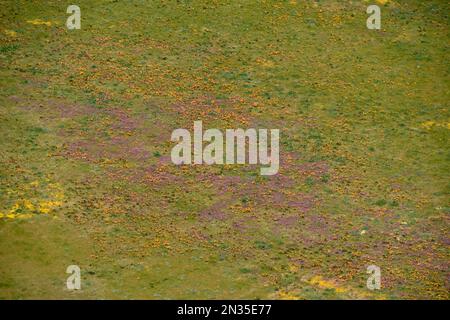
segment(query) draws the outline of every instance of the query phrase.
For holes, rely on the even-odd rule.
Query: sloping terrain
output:
[[[449,290],[449,83],[449,5],[447,1],[375,1],[382,9],[382,31],[366,29],[368,1],[117,1],[80,0],[76,3],[81,9],[81,30],[66,30],[66,1],[2,1],[0,14],[0,299],[40,298],[211,299],[449,299]],[[173,165],[170,156],[172,131],[178,128],[192,129],[195,120],[203,120],[203,128],[280,128],[280,172],[273,176],[261,176],[255,165]],[[82,290],[66,290],[67,266],[74,264],[81,268]],[[366,287],[368,265],[381,267],[382,290],[370,291]]]

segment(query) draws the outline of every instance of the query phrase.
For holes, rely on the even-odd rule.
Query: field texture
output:
[[[35,1],[0,1],[0,299],[61,299],[179,299],[449,299],[450,127],[449,1],[370,1],[381,6],[382,30],[367,30],[366,23],[368,2],[352,0],[305,1],[121,1],[117,0]],[[170,159],[172,131],[178,128],[192,129],[195,120],[202,120],[204,128],[257,128],[280,129],[280,169],[277,175],[261,176],[257,165],[174,165]],[[81,7],[81,30],[66,29],[66,9],[71,3]],[[66,289],[66,268],[71,264],[81,267],[81,290]],[[381,290],[368,291],[366,267],[373,264],[381,268]]]

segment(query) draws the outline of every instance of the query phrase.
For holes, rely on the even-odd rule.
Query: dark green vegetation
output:
[[[449,6],[447,1],[382,1],[382,31],[366,30],[366,1],[320,1],[210,1],[75,1],[81,8],[81,31],[65,29],[67,1],[3,1],[0,7],[0,298],[287,298],[300,299],[323,298],[431,298],[448,299],[449,129]],[[275,177],[260,177],[258,168],[247,166],[174,166],[170,161],[170,133],[177,128],[192,128],[193,120],[202,120],[205,128],[279,128],[281,132],[281,170]],[[82,274],[82,291],[69,292],[65,287],[67,265],[79,264]],[[373,292],[366,289],[366,268],[373,263],[382,269],[382,290]]]

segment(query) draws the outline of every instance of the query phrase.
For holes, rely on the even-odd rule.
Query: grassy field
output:
[[[306,1],[120,1],[116,0],[38,1],[1,1],[0,16],[0,299],[60,298],[67,299],[206,299],[449,299],[449,180],[450,163],[449,2],[444,0],[364,1],[348,0]],[[174,166],[170,160],[172,130],[192,127],[195,120],[202,120],[204,128],[280,128],[280,172],[275,176],[260,176],[258,167],[248,165]],[[382,30],[368,30],[366,7],[373,2],[382,8]],[[366,267],[373,264],[381,268],[382,290],[369,291],[366,287]],[[80,266],[82,290],[69,291],[66,287],[66,267],[73,264]],[[81,30],[66,29],[66,7],[76,3],[81,9]]]

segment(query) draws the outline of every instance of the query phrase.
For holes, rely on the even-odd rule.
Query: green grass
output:
[[[0,298],[125,298],[166,299],[182,298],[365,299],[448,299],[448,271],[449,127],[448,4],[443,1],[389,1],[382,7],[382,31],[366,30],[366,1],[319,1],[77,1],[81,9],[81,30],[65,29],[67,3],[40,1],[5,1],[0,22],[0,204]],[[278,128],[281,132],[281,170],[276,178],[261,177],[247,166],[204,166],[176,167],[166,160],[171,151],[170,133],[177,128],[191,128],[194,120],[203,120],[203,128]],[[66,269],[71,263],[81,266],[82,290],[72,292],[65,289]],[[382,290],[374,292],[365,289],[368,264],[381,267]],[[38,19],[51,25],[29,23]]]

